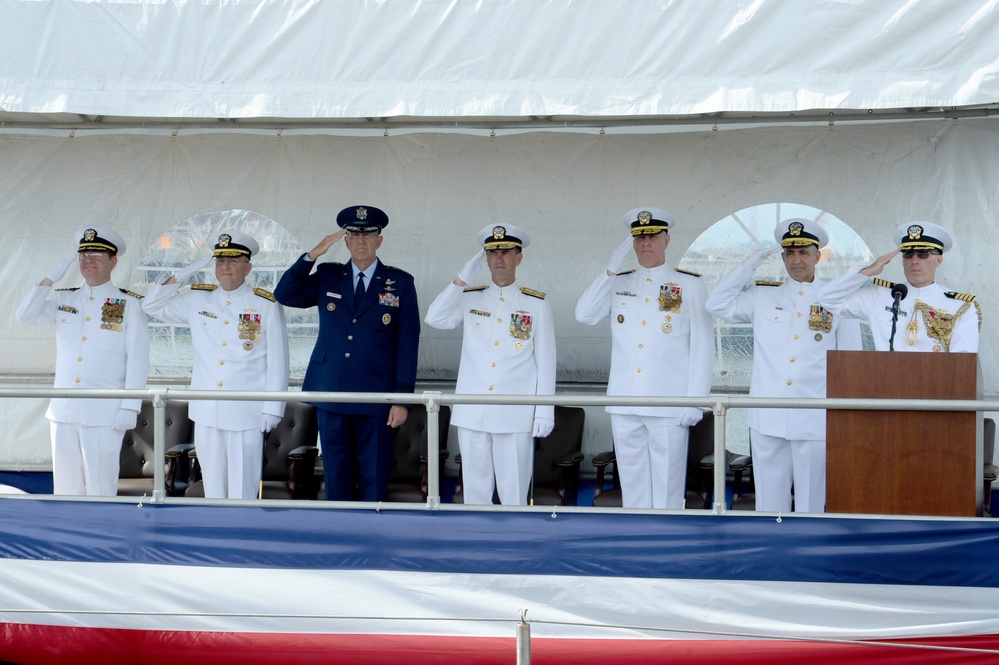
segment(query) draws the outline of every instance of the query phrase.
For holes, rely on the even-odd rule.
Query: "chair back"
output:
[[[585,420],[585,409],[578,407],[555,406],[554,427],[549,436],[535,440],[535,449],[533,491],[534,503],[538,505],[575,505],[578,493],[579,469],[582,456],[583,431]],[[568,459],[576,452],[579,461],[573,463]]]
[[[424,404],[415,404],[410,408],[405,423],[397,429],[393,465],[389,480],[388,501],[422,502],[426,500],[426,492],[425,488],[427,469],[428,431],[428,413]],[[441,480],[443,477],[444,462],[446,458],[448,433],[450,425],[451,409],[446,405],[440,405],[439,418],[438,450],[446,454],[439,455],[438,466]]]
[[[151,400],[143,400],[135,428],[124,433],[119,458],[120,465],[118,494],[132,496],[151,495],[156,461],[154,453],[154,410]],[[166,403],[166,437],[163,448],[164,453],[175,445],[192,442],[194,425],[188,418],[188,402],[172,400]],[[159,463],[166,464],[164,459]]]

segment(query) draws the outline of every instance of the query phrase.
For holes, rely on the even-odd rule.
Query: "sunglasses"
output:
[[[912,250],[906,250],[901,252],[904,259],[910,259],[915,256],[922,260],[928,259],[932,255],[940,254],[937,250],[920,251]]]

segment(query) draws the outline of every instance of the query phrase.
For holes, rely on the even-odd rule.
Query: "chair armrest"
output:
[[[455,455],[454,462],[460,466],[462,464],[462,460],[460,452]]]
[[[166,451],[165,456],[168,459],[175,459],[185,455],[189,455],[194,449],[194,443],[183,443],[172,446]]]
[[[570,468],[574,466],[578,466],[585,459],[585,455],[579,451],[573,451],[560,456],[555,462],[555,464],[560,467]]]
[[[985,464],[983,471],[983,480],[988,481],[995,481],[999,475],[999,466],[992,464]]]
[[[733,471],[744,471],[752,466],[752,459],[751,455],[736,455],[728,459],[729,469]]]
[[[593,456],[591,462],[594,467],[599,468],[604,467],[616,461],[615,451],[611,450],[599,453]]]
[[[449,456],[449,451],[445,450],[438,450],[438,460],[447,460]],[[426,454],[420,456],[421,463],[428,463],[428,458]],[[456,459],[460,464],[460,460],[457,460],[457,456]]]
[[[301,446],[294,449],[289,453],[288,458],[293,461],[298,461],[311,457],[315,458],[319,453],[319,448],[316,446]]]

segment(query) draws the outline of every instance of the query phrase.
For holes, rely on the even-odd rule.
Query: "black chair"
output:
[[[713,413],[708,411],[697,425],[690,427],[688,445],[685,502],[685,508],[696,509],[709,509],[711,502],[710,478],[705,476],[705,472],[701,465],[701,460],[713,450],[714,440],[714,424]],[[612,449],[593,456],[592,463],[597,472],[595,484],[593,506],[602,507],[622,507],[622,499],[619,475],[616,468],[616,455]],[[611,487],[607,488],[608,476]]]
[[[735,453],[726,449],[725,453],[727,466],[726,481],[731,477],[733,490],[731,510],[755,510],[755,495],[753,491],[752,462],[752,456]],[[710,453],[701,459],[700,466],[712,485],[715,462],[714,454]],[[710,497],[712,492],[709,485],[706,496]],[[744,491],[746,482],[748,482],[748,492]]]
[[[269,432],[264,440],[261,483],[258,498],[275,499],[316,500],[321,484],[321,478],[316,471],[316,463],[319,453],[318,442],[318,425],[314,407],[304,402],[288,402],[281,422]],[[200,468],[195,464],[192,468],[191,483],[184,496],[189,497],[204,497],[203,481],[200,477]],[[191,457],[196,459],[196,449],[190,452]]]
[[[399,428],[396,435],[395,454],[392,471],[389,479],[387,500],[395,502],[426,502],[428,493],[428,414],[424,404],[414,404],[410,409],[405,423]],[[447,442],[451,411],[447,405],[441,405],[438,417],[439,430],[438,443],[438,478],[443,481],[445,461],[448,457]]]
[[[135,428],[126,432],[123,436],[119,460],[119,479],[117,492],[119,496],[152,496],[155,470],[154,437],[154,409],[151,400],[143,400]],[[171,496],[182,496],[187,487],[190,466],[187,451],[193,448],[193,423],[188,419],[188,403],[180,401],[168,401],[166,405],[166,418],[165,463],[166,495]]]
[[[996,423],[992,418],[984,418],[983,425],[983,443],[984,447],[983,464],[983,516],[991,517],[991,506],[992,484],[999,476],[999,467],[994,463]]]
[[[548,437],[535,439],[534,473],[532,491],[529,501],[536,505],[577,505],[579,482],[580,466],[585,457],[582,450],[585,409],[578,407],[555,406],[553,431]]]

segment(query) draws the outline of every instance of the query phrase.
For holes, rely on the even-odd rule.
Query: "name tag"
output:
[[[342,297],[340,294],[331,292],[327,292],[326,294],[327,296],[332,298],[341,299]]]

